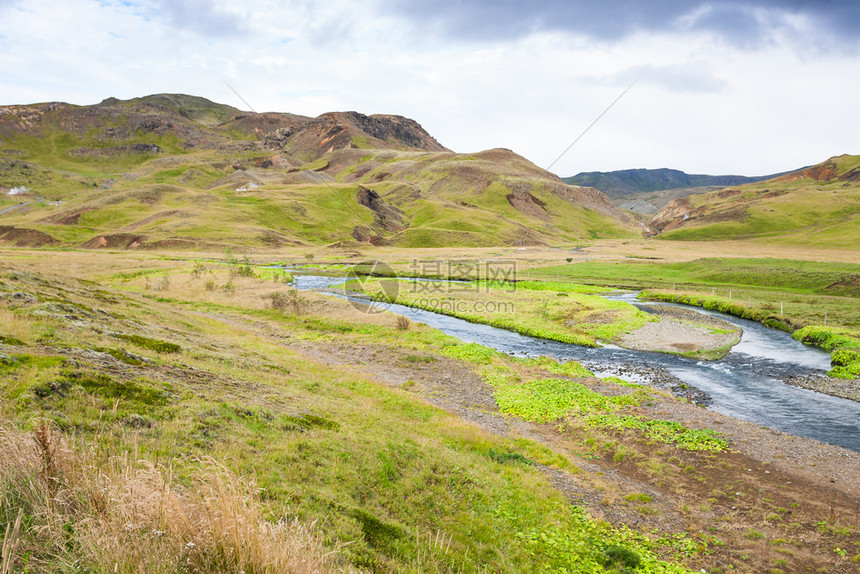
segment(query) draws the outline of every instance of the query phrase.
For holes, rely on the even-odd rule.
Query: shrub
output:
[[[397,316],[395,321],[395,325],[397,329],[403,331],[408,330],[411,325],[411,321],[407,317],[403,316]]]
[[[255,273],[250,263],[249,255],[248,257],[247,253],[243,258],[243,263],[236,268],[236,274],[241,277],[247,277],[251,278],[255,277]]]
[[[289,311],[296,315],[304,314],[307,301],[305,297],[302,297],[297,289],[291,289],[286,292],[276,291],[278,292],[270,292],[262,297],[268,300],[271,308],[283,311]]]
[[[198,261],[194,265],[191,272],[192,277],[198,280],[207,269],[202,263]]]

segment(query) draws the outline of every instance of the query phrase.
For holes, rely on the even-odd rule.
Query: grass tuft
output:
[[[184,486],[179,484],[173,468],[130,457],[118,450],[98,458],[87,449],[76,449],[49,424],[41,422],[32,434],[7,425],[0,428],[0,521],[17,516],[3,543],[2,572],[11,573],[16,556],[26,557],[29,571],[56,571],[73,562],[79,571],[118,572],[174,572],[180,564],[181,571],[195,573],[218,572],[336,572],[336,555],[326,549],[315,527],[285,516],[273,521],[265,520],[258,489],[252,479],[236,476],[211,458],[199,459]]]

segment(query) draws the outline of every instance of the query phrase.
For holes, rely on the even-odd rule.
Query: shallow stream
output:
[[[779,379],[789,376],[822,374],[830,368],[829,353],[796,341],[787,333],[765,327],[758,323],[719,313],[693,308],[701,313],[718,317],[743,329],[742,339],[725,358],[717,361],[702,361],[668,354],[629,350],[609,345],[597,349],[540,339],[424,310],[394,304],[384,306],[388,311],[406,316],[413,321],[426,324],[467,342],[474,342],[508,354],[520,356],[548,356],[561,360],[577,360],[601,376],[614,375],[637,382],[637,377],[626,374],[639,368],[663,370],[710,396],[709,408],[721,413],[800,436],[811,438],[860,452],[860,403],[788,385]],[[319,289],[343,283],[347,279],[296,274],[294,283],[298,289]],[[614,297],[644,308],[649,304],[635,300],[635,293]],[[341,296],[363,304],[365,299]]]

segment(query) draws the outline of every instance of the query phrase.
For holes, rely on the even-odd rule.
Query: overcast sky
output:
[[[668,0],[537,1],[521,0],[245,0],[241,3],[216,0],[0,0],[0,105],[55,101],[89,105],[111,96],[124,99],[162,92],[187,93],[247,109],[225,83],[229,83],[257,111],[284,111],[312,116],[336,110],[399,114],[416,119],[445,146],[462,153],[497,147],[510,148],[546,168],[632,83],[636,83],[551,170],[564,177],[582,171],[669,167],[693,173],[762,175],[809,165],[842,153],[860,154],[860,1],[767,0],[726,1]]]

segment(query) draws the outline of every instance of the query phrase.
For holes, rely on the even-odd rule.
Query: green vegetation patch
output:
[[[643,387],[612,377],[602,379],[636,389],[631,393],[612,396],[603,395],[573,380],[558,378],[523,379],[516,367],[536,368],[574,378],[584,378],[594,375],[584,367],[573,361],[563,363],[547,357],[531,358],[519,358],[509,357],[475,343],[450,344],[442,349],[444,354],[479,365],[479,373],[494,389],[494,396],[500,412],[538,423],[547,423],[574,416],[587,427],[618,431],[632,429],[640,431],[649,438],[687,450],[718,452],[727,449],[728,443],[718,432],[707,429],[690,429],[675,421],[655,420],[623,413],[627,408],[637,406],[650,397],[650,392]]]
[[[101,396],[108,399],[121,399],[140,406],[160,406],[167,403],[166,391],[144,385],[140,382],[128,381],[118,381],[102,373],[94,374],[72,372],[66,375],[64,379],[81,387],[89,393]]]
[[[846,329],[820,326],[807,326],[795,332],[793,336],[796,340],[815,345],[832,352],[831,357],[832,368],[827,374],[833,377],[847,379],[860,378],[860,333]]]
[[[604,287],[566,282],[552,281],[538,281],[534,280],[514,281],[483,280],[473,282],[475,285],[497,289],[515,290],[520,289],[540,291],[553,291],[563,293],[574,293],[593,294],[604,293],[611,290]]]
[[[180,352],[181,346],[177,344],[156,339],[146,337],[139,335],[135,335],[117,334],[116,337],[129,342],[143,348],[148,349],[163,354]]]
[[[540,368],[548,371],[552,373],[575,378],[590,377],[595,376],[592,372],[576,361],[570,361],[562,362],[545,356],[541,356],[536,358],[523,358],[511,357],[510,360],[525,366]]]
[[[529,289],[516,290],[507,286],[495,288],[485,283],[463,283],[399,281],[396,295],[389,294],[392,285],[381,285],[377,280],[357,281],[345,283],[345,288],[359,290],[375,299],[427,310],[460,318],[471,322],[485,324],[534,337],[591,347],[599,346],[597,340],[610,341],[622,334],[634,331],[646,323],[658,319],[625,302],[572,291],[562,298],[553,296],[545,290]]]
[[[553,421],[569,415],[583,415],[599,412],[612,412],[625,405],[638,405],[642,395],[624,395],[609,397],[591,390],[581,384],[565,379],[537,379],[519,385],[513,384],[504,386],[496,390],[495,397],[501,412],[514,415],[527,420],[544,423]]]
[[[27,344],[17,338],[13,336],[8,336],[0,335],[0,344],[12,345],[15,346],[24,346]]]
[[[647,261],[625,262],[606,262],[596,261],[554,266],[532,270],[534,275],[549,276],[559,275],[606,285],[649,288],[685,283],[763,287],[837,295],[858,294],[850,288],[855,278],[860,275],[860,265],[848,263],[762,258],[703,258],[692,261],[673,263]]]
[[[640,293],[639,297],[643,299],[677,303],[700,307],[705,309],[719,312],[762,323],[766,326],[789,332],[793,331],[796,327],[790,318],[777,316],[761,309],[752,308],[740,302],[720,297],[707,296],[694,294],[649,290],[645,290]]]
[[[476,364],[490,364],[494,357],[500,356],[498,352],[494,350],[477,343],[465,343],[447,346],[441,350],[443,354],[452,358],[464,360]]]
[[[710,451],[719,452],[725,450],[729,443],[720,437],[720,433],[709,429],[690,429],[675,421],[651,420],[636,416],[609,413],[589,415],[586,420],[587,426],[612,430],[634,429],[643,431],[647,437],[666,443],[673,443],[684,449],[694,451]]]
[[[116,348],[94,347],[93,350],[109,354],[116,359],[124,363],[135,366],[141,366],[144,362],[142,358],[121,348]]]

